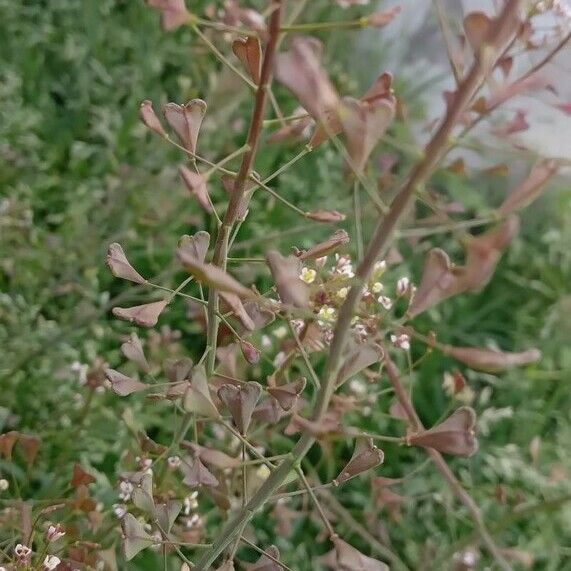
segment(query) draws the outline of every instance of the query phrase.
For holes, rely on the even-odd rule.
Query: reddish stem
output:
[[[227,261],[229,237],[241,211],[245,212],[247,205],[243,203],[248,200],[245,190],[254,162],[258,148],[262,129],[268,91],[272,76],[273,65],[279,37],[282,13],[282,2],[278,0],[270,18],[268,32],[268,41],[266,46],[258,88],[256,92],[254,108],[246,142],[248,150],[244,153],[240,167],[235,180],[229,204],[219,229],[213,255],[212,263],[221,268],[225,269]],[[209,291],[207,343],[210,350],[207,361],[207,371],[209,375],[213,373],[215,362],[215,353],[219,321],[217,316],[218,306],[218,293],[216,289],[211,287]]]

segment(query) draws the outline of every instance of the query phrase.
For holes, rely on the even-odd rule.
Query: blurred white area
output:
[[[378,9],[386,9],[396,5],[401,6],[402,12],[391,24],[379,31],[386,60],[386,68],[400,77],[405,77],[414,85],[425,84],[426,88],[422,94],[429,120],[442,116],[444,108],[443,91],[454,90],[455,85],[432,0],[389,0],[378,3]],[[485,139],[495,148],[506,148],[506,141],[499,139],[492,132],[491,126],[501,122],[506,123],[513,118],[517,110],[524,110],[529,126],[527,130],[510,135],[510,142],[519,143],[542,156],[571,160],[571,116],[554,105],[571,103],[571,44],[567,44],[544,69],[544,74],[556,93],[546,89],[515,97],[506,103],[493,116],[492,121],[483,121],[474,134],[486,135]],[[496,13],[495,4],[501,4],[490,0],[442,0],[450,28],[454,32],[460,31],[464,15],[474,11],[482,11],[491,16]],[[542,59],[549,50],[542,49],[532,52],[523,53],[514,59],[513,67],[506,81],[511,82]],[[537,20],[537,36],[545,35],[545,30],[554,26],[552,17],[546,15]],[[498,155],[490,156],[475,155],[469,159],[473,166],[498,162]],[[571,17],[566,23],[571,30]],[[419,131],[419,138],[428,136]],[[514,155],[507,153],[503,160]],[[565,0],[571,6],[571,0]],[[466,158],[465,150],[462,155]]]

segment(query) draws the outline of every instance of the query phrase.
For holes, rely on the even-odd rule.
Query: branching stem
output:
[[[479,508],[472,498],[464,489],[453,473],[440,453],[436,450],[428,448],[426,450],[432,461],[453,492],[469,512],[476,526],[480,538],[492,555],[499,566],[506,571],[511,571],[511,567],[507,562],[487,529]],[[408,394],[401,382],[399,374],[393,362],[387,354],[385,358],[385,368],[398,400],[408,418],[413,430],[420,431],[424,429],[421,421],[416,412]]]
[[[271,80],[274,58],[279,35],[279,28],[281,23],[282,7],[281,0],[271,15],[268,32],[269,38],[266,47],[262,67],[259,86],[257,87],[254,108],[246,143],[248,150],[244,154],[234,185],[229,204],[220,227],[215,245],[212,263],[225,270],[227,260],[229,241],[233,226],[238,220],[240,213],[245,211],[245,201],[249,200],[246,191],[247,182],[250,177],[260,138],[262,128],[267,96],[267,91]],[[207,345],[211,348],[207,363],[207,372],[210,376],[214,369],[216,353],[216,347],[219,321],[216,314],[218,310],[218,293],[215,288],[209,288],[208,313]]]
[[[521,0],[508,0],[504,7],[472,68],[458,88],[456,95],[440,126],[426,147],[423,156],[393,201],[385,217],[379,221],[356,273],[359,282],[365,283],[373,271],[375,262],[388,248],[395,229],[412,204],[416,191],[421,189],[447,151],[449,138],[454,128],[470,104],[512,35]],[[201,557],[196,566],[197,571],[205,571],[232,541],[237,533],[267,501],[306,455],[314,443],[314,437],[305,432],[286,459],[274,470],[240,512],[223,528],[210,549]],[[321,385],[311,417],[312,421],[320,421],[327,411],[336,385],[336,379],[348,337],[352,317],[363,292],[363,286],[358,284],[353,286],[340,310]],[[223,228],[233,223],[244,192],[244,187],[257,146],[259,131],[263,120],[264,92],[259,90],[248,142],[252,150],[245,155],[230,204],[224,220]],[[276,24],[279,31],[280,7],[272,15],[270,26],[270,42],[277,41]],[[224,240],[218,238],[214,262],[221,266],[225,259]],[[268,44],[262,73],[267,72],[266,81],[269,76],[270,48]],[[215,344],[216,327],[209,327],[209,345]],[[211,297],[217,303],[216,291],[211,291]]]

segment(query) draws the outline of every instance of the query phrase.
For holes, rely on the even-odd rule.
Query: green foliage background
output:
[[[65,492],[73,463],[80,462],[97,475],[96,495],[108,514],[116,498],[115,481],[120,454],[134,445],[128,423],[153,429],[159,440],[165,428],[165,411],[137,398],[122,400],[111,394],[93,394],[79,386],[70,368],[73,362],[91,363],[98,357],[117,367],[119,340],[131,328],[110,318],[109,309],[120,301],[149,300],[149,292],[130,289],[109,275],[103,263],[108,243],[119,240],[143,275],[160,275],[160,283],[173,286],[181,276],[171,257],[179,236],[210,224],[184,193],[176,173],[181,155],[150,135],[138,122],[138,104],[147,97],[157,104],[200,97],[208,101],[209,113],[201,139],[201,153],[219,160],[242,143],[250,105],[244,94],[187,30],[167,35],[160,31],[155,14],[135,0],[0,0],[0,376],[0,432],[14,428],[43,438],[38,462],[30,472],[20,458],[12,464],[0,459],[0,473],[11,481],[11,488],[0,497],[56,498]],[[465,372],[477,395],[475,406],[489,421],[479,454],[470,461],[453,461],[454,468],[480,505],[502,544],[533,552],[538,570],[571,569],[571,514],[568,477],[556,483],[550,478],[556,466],[569,473],[571,338],[571,188],[561,184],[524,216],[521,234],[505,255],[491,284],[480,294],[453,299],[419,320],[419,330],[434,328],[445,342],[480,346],[492,342],[509,351],[539,345],[544,355],[539,365],[497,376]],[[446,569],[452,552],[473,540],[471,522],[429,465],[400,490],[408,496],[399,524],[385,520],[392,546],[413,569],[421,569],[425,550],[435,550]],[[276,190],[305,209],[329,207],[349,211],[350,200],[338,155],[325,148],[277,179]],[[256,214],[240,233],[241,255],[260,256],[269,243],[287,252],[292,245],[307,246],[330,234],[329,227],[310,229],[291,213],[262,194],[251,207]],[[259,516],[255,521],[262,544],[277,543],[292,569],[316,568],[307,562],[326,551],[326,544],[315,542],[319,522],[303,518],[295,524],[291,537],[276,537],[271,520]],[[416,373],[415,401],[424,420],[434,423],[451,405],[441,388],[442,372],[458,366],[433,353]],[[345,47],[351,37],[344,32],[333,36],[327,51],[331,71],[342,92],[359,93],[374,77],[346,78],[352,63]],[[439,189],[468,204],[475,215],[485,210],[484,201],[473,198],[486,183],[442,173],[436,180]],[[163,323],[182,332],[179,344],[198,357],[203,347],[196,326],[187,320],[182,305],[168,311]],[[422,452],[387,445],[383,476],[399,477],[423,462]],[[337,498],[359,523],[370,499],[366,476],[337,491]],[[269,174],[295,154],[295,149],[264,145],[255,168]],[[417,247],[401,244],[405,261],[399,270],[418,279],[429,241]],[[341,446],[328,458],[312,457],[324,479],[333,475],[351,450]],[[350,418],[369,430],[384,432],[388,403],[381,402],[368,418]],[[312,4],[307,19],[341,17],[326,1]],[[370,550],[343,518],[338,523],[340,533],[369,554]],[[532,465],[527,447],[534,436],[542,437],[539,463]],[[154,569],[152,553],[120,568]],[[461,251],[459,243],[447,235],[437,241],[453,254]],[[408,100],[413,118],[422,118],[422,101]],[[281,436],[275,434],[270,442],[277,453],[288,449]],[[500,505],[495,497],[498,484],[504,487],[508,504]],[[393,134],[406,143],[412,135],[400,125]],[[396,76],[399,96],[414,91]],[[118,542],[117,532],[101,539],[106,547]],[[214,188],[215,202],[225,199],[220,188]],[[515,504],[534,507],[518,515]],[[506,181],[495,179],[501,195]],[[404,175],[409,157],[400,158]],[[298,233],[279,234],[295,227]],[[366,231],[373,217],[364,219]]]

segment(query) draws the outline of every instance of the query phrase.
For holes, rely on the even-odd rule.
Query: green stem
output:
[[[199,28],[196,24],[192,25],[192,29],[219,60],[230,69],[244,81],[251,89],[255,91],[257,87],[254,83],[226,58],[226,56],[221,52],[218,49]]]
[[[244,153],[240,167],[235,179],[234,186],[226,212],[216,240],[212,262],[216,266],[222,269],[226,268],[229,240],[234,225],[238,220],[240,213],[246,211],[249,196],[245,189],[251,174],[260,139],[267,98],[267,91],[271,81],[273,67],[279,34],[282,12],[282,5],[280,0],[271,16],[268,29],[269,36],[262,65],[260,80],[260,85],[256,87],[255,102],[246,143],[248,150]],[[217,338],[219,322],[216,314],[218,310],[218,293],[216,288],[210,287],[209,292],[208,309],[207,346],[210,350],[207,363],[207,373],[210,377],[214,370],[216,355]]]
[[[375,207],[382,213],[387,214],[389,208],[379,197],[375,189],[371,185],[359,168],[354,163],[347,150],[340,141],[338,137],[333,133],[331,131],[327,125],[323,124],[323,126],[327,132],[330,139],[338,151],[343,157],[345,161],[355,176],[361,184],[369,196]]]
[[[328,532],[330,538],[334,536],[335,532],[313,490],[301,468],[302,467],[297,466],[296,471],[299,477],[316,509]]]
[[[267,192],[279,201],[288,207],[305,218],[307,213],[280,195],[270,187],[266,185],[265,181],[257,181],[258,186]],[[276,173],[275,173],[266,179],[268,180],[272,179]]]
[[[354,213],[355,229],[357,240],[357,257],[360,262],[363,256],[363,239],[362,220],[362,216],[359,192],[359,184],[356,178],[353,185],[353,209]]]
[[[295,341],[299,351],[308,370],[311,379],[316,389],[320,389],[320,382],[315,370],[312,365],[308,355],[304,348],[294,327],[288,318],[287,323],[290,331]]]
[[[282,562],[277,559],[273,556],[257,546],[246,538],[241,536],[241,540],[253,549],[262,555],[266,556],[269,559],[278,565],[286,571],[293,571],[292,569]]]
[[[300,152],[270,175],[261,181],[264,184],[266,184],[278,176],[282,173],[287,170],[294,164],[313,150],[308,144]]]
[[[275,464],[274,464],[267,458],[262,455],[239,431],[235,429],[228,423],[224,421],[220,420],[218,422],[225,428],[229,431],[255,456],[271,470],[276,468]]]
[[[250,30],[246,28],[232,26],[221,23],[203,19],[197,17],[195,20],[196,23],[203,27],[211,28],[219,31],[233,33],[238,34],[242,36],[247,36],[258,37],[259,35],[256,31]]]
[[[323,496],[330,509],[339,516],[339,520],[354,534],[362,538],[370,547],[372,551],[387,559],[396,570],[405,571],[410,571],[405,563],[392,551],[384,545],[362,525],[358,521],[354,519],[350,512],[340,504],[332,494],[327,489],[321,489],[318,493]]]
[[[265,264],[266,260],[262,258],[240,258],[228,257],[227,260],[230,263],[261,263]]]
[[[282,26],[280,31],[285,33],[296,32],[303,32],[303,33],[336,29],[346,29],[365,28],[370,25],[370,21],[368,17],[362,17],[354,20],[325,22],[306,23]]]
[[[269,119],[264,120],[263,125],[265,127],[270,127],[274,125],[286,123],[301,119],[310,117],[310,115],[306,113],[302,114],[296,114],[285,116],[281,118]]]
[[[402,444],[407,440],[402,437],[394,437],[383,435],[372,433],[365,432],[358,435],[376,440],[394,443]]]
[[[243,154],[249,150],[249,145],[245,145],[235,151],[222,159],[218,162],[213,165],[209,170],[203,173],[203,177],[207,178],[217,171],[222,169],[223,166],[235,158]]]

